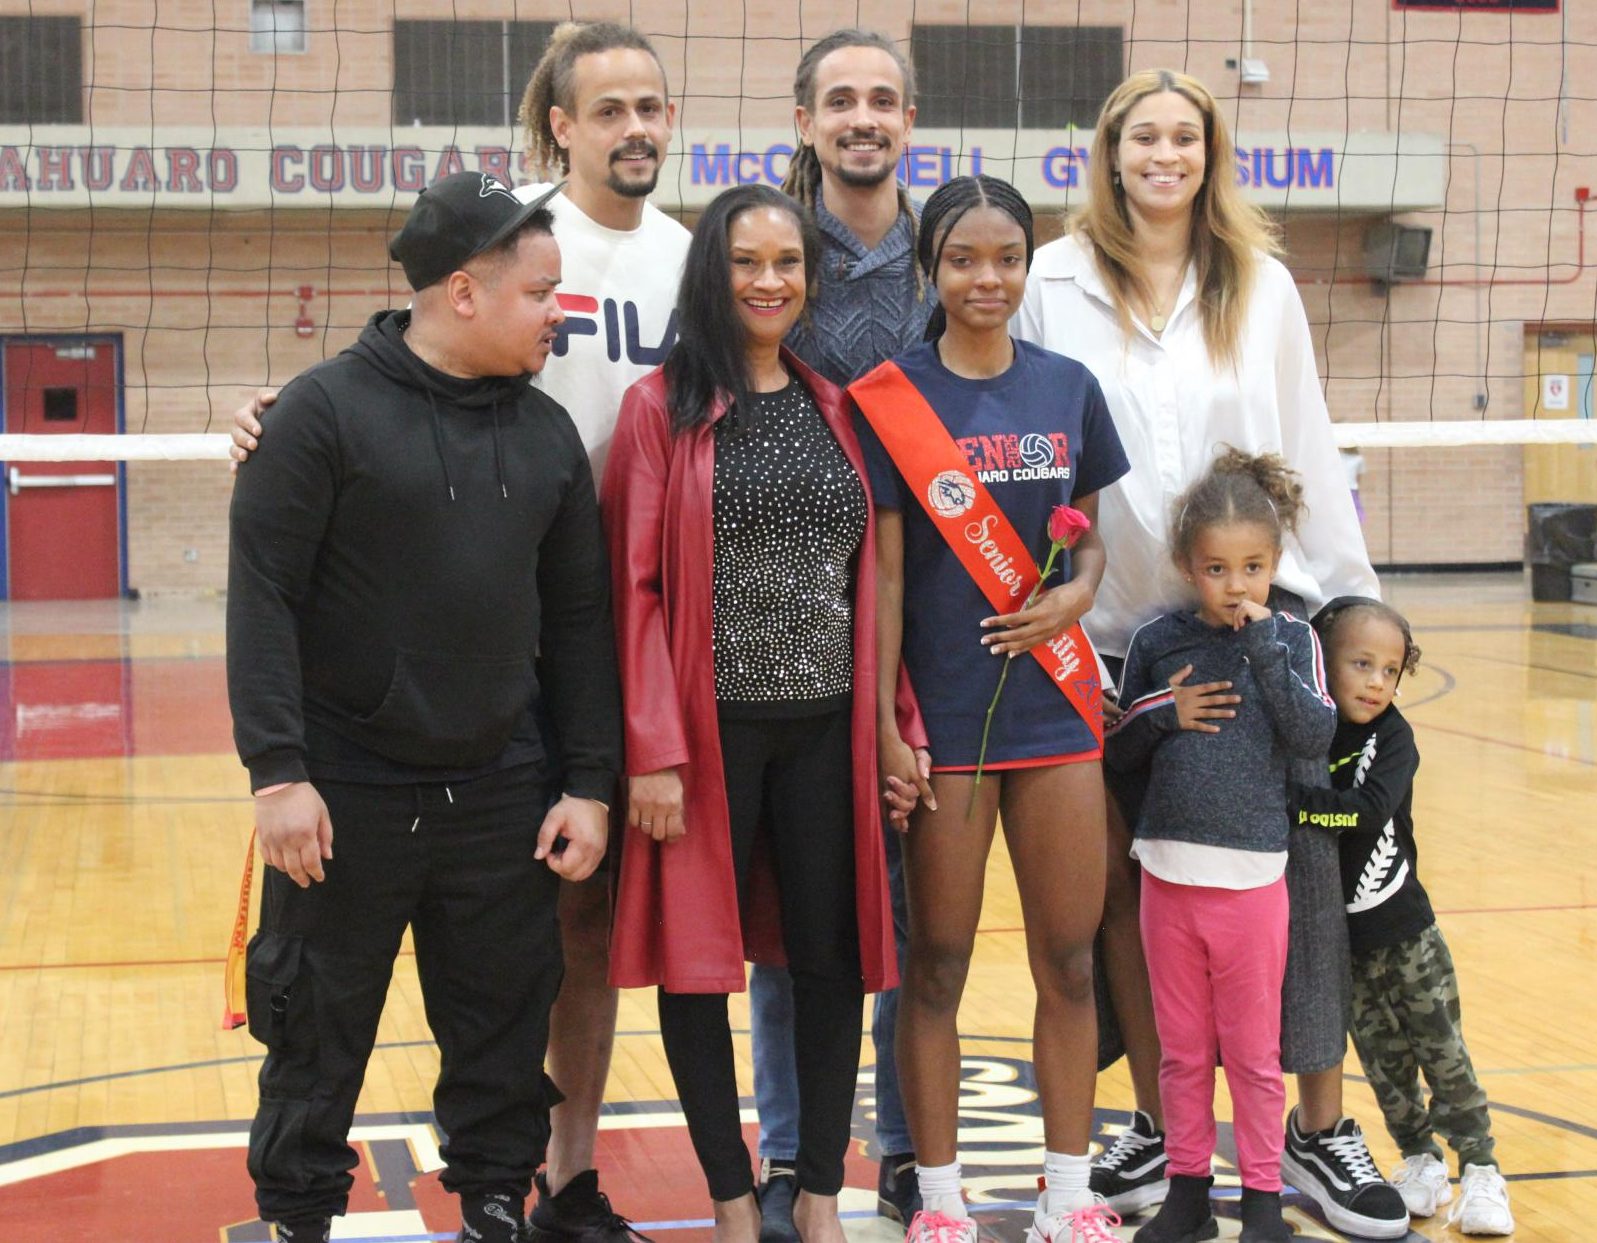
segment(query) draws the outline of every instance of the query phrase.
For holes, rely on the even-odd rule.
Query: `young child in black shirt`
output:
[[[1485,1093],[1476,1077],[1461,1033],[1458,982],[1450,955],[1419,877],[1411,808],[1418,754],[1411,728],[1393,703],[1402,674],[1416,669],[1419,655],[1406,620],[1386,604],[1358,597],[1342,597],[1328,603],[1312,621],[1325,650],[1330,689],[1339,714],[1330,754],[1331,789],[1295,786],[1296,823],[1337,829],[1352,956],[1353,990],[1351,1038],[1404,1163],[1391,1177],[1414,1217],[1429,1217],[1454,1198],[1437,1133],[1457,1150],[1461,1167],[1460,1196],[1447,1221],[1469,1235],[1504,1235],[1514,1231],[1506,1185],[1496,1162]],[[1422,1072],[1432,1091],[1428,1105],[1418,1078]]]

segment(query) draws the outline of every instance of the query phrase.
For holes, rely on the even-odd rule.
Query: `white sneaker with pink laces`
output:
[[[1034,1221],[1028,1231],[1026,1243],[1121,1243],[1113,1228],[1122,1225],[1122,1220],[1100,1196],[1092,1195],[1090,1199],[1073,1210],[1034,1216]]]
[[[944,1213],[924,1210],[913,1215],[906,1233],[905,1243],[978,1243],[979,1236],[976,1222],[970,1217],[953,1217]]]

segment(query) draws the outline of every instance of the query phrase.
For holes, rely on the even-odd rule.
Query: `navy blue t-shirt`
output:
[[[1014,364],[1002,375],[984,380],[965,379],[944,368],[934,343],[922,344],[894,361],[933,409],[1041,567],[1049,551],[1048,522],[1053,507],[1102,490],[1130,468],[1097,381],[1081,363],[1032,344],[1016,340]],[[875,504],[902,512],[904,532],[904,614],[902,656],[920,703],[935,765],[958,767],[976,765],[986,711],[1004,663],[980,645],[981,620],[997,613],[933,525],[864,418],[857,418]],[[1096,747],[1091,731],[1034,656],[1015,657],[993,721],[986,757],[987,764],[1077,753]],[[1062,552],[1048,581],[1050,588],[1069,580],[1070,557]]]

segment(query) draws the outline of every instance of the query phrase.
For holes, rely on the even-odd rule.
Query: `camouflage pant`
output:
[[[1461,1032],[1461,1014],[1457,979],[1450,953],[1438,927],[1434,924],[1399,945],[1353,955],[1352,1040],[1391,1135],[1405,1157],[1430,1152],[1441,1160],[1444,1154],[1433,1135],[1442,1136],[1458,1153],[1461,1168],[1465,1164],[1495,1164],[1486,1095],[1477,1079]],[[1420,1082],[1421,1073],[1432,1092],[1428,1106]]]

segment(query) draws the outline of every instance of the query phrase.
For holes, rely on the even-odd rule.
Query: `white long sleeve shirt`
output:
[[[1287,535],[1275,583],[1304,597],[1311,611],[1340,593],[1378,596],[1379,590],[1334,441],[1317,371],[1306,315],[1289,271],[1275,259],[1261,255],[1236,369],[1213,364],[1203,338],[1194,270],[1190,265],[1165,331],[1157,337],[1135,318],[1129,341],[1118,325],[1113,301],[1086,244],[1069,235],[1037,250],[1014,327],[1018,336],[1079,360],[1096,374],[1132,469],[1100,496],[1100,520],[1108,555],[1108,568],[1084,627],[1100,653],[1123,658],[1133,632],[1147,620],[1191,603],[1191,593],[1170,559],[1171,503],[1204,474],[1223,444],[1252,453],[1277,452],[1301,475],[1306,505],[1297,536]]]

